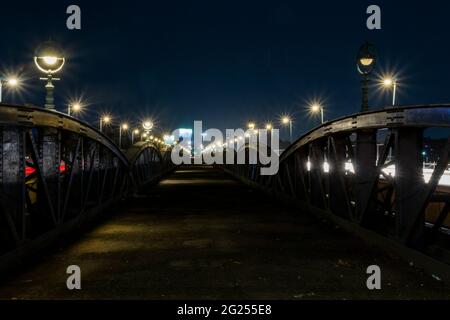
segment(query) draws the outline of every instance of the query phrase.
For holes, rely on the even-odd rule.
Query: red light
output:
[[[36,169],[32,167],[28,166],[26,166],[25,171],[25,176],[28,177],[30,175],[35,173],[36,171]],[[64,173],[66,170],[65,164],[63,162],[59,167],[59,171],[62,173]]]
[[[25,173],[26,177],[27,177],[32,174],[36,171],[34,168],[27,166],[26,165]]]

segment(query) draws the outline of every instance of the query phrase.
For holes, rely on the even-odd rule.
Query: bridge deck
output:
[[[202,298],[270,298],[294,299],[307,298],[450,298],[450,289],[441,282],[412,268],[398,258],[372,247],[334,227],[289,207],[282,207],[274,201],[232,180],[219,171],[206,167],[186,167],[178,170],[158,185],[117,209],[117,213],[92,228],[75,241],[48,255],[0,286],[0,298],[154,298]],[[382,291],[369,291],[366,287],[366,267],[373,264],[380,265],[382,272]],[[66,267],[74,264],[80,266],[82,271],[82,291],[70,291],[66,289]]]

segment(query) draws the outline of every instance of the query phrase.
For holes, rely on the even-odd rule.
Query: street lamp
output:
[[[45,109],[55,110],[53,90],[54,90],[53,80],[61,80],[58,78],[54,78],[53,76],[62,69],[65,63],[65,59],[62,55],[61,51],[54,43],[49,41],[43,44],[36,52],[34,59],[35,64],[40,71],[46,74],[46,78],[39,78],[48,82],[45,87],[47,92],[46,96]]]
[[[290,117],[286,116],[285,115],[282,119],[282,124],[286,125],[290,125],[289,126],[290,139],[289,142],[292,143],[292,119]]]
[[[317,103],[315,103],[311,105],[310,108],[311,113],[319,113],[320,111],[321,118],[321,122],[323,125],[324,121],[324,110],[323,106]]]
[[[256,129],[256,124],[253,122],[249,122],[247,125],[248,129],[249,129],[251,134],[254,135],[258,135],[258,129]]]
[[[147,120],[148,121],[144,121],[142,127],[143,125],[143,129],[147,132],[151,131],[153,127],[153,123],[152,122]]]
[[[103,126],[109,124],[111,121],[111,117],[107,115],[105,115],[100,117],[100,122],[99,131],[102,132],[103,130]]]
[[[149,136],[151,131],[152,130],[154,126],[153,122],[149,120],[145,120],[142,125],[143,128],[145,133],[145,137]]]
[[[129,124],[125,123],[121,125],[120,124],[119,131],[119,148],[123,147],[122,146],[122,131],[127,131],[128,129],[128,125]]]
[[[12,79],[7,80],[8,85],[12,86],[13,87],[18,85],[18,79],[14,78],[10,78]]]
[[[0,78],[0,104],[2,101],[2,91],[3,85],[6,85],[10,87],[17,87],[19,84],[19,80],[16,78]]]
[[[267,125],[266,123],[266,130],[270,131],[270,129],[271,131],[273,127],[272,124],[268,123]]]
[[[357,69],[362,77],[362,101],[361,112],[368,111],[369,107],[368,100],[369,75],[373,70],[375,66],[376,62],[376,55],[375,51],[376,51],[375,47],[371,43],[365,42],[360,48],[357,57]]]
[[[395,79],[391,78],[385,78],[383,81],[383,86],[387,87],[385,88],[391,88],[392,86],[392,93],[393,91],[392,98],[392,106],[395,106],[396,104],[396,96],[397,82]]]
[[[132,142],[130,143],[134,144],[134,139],[135,135],[139,135],[139,133],[140,133],[138,129],[136,129],[132,131],[132,136],[131,138]]]
[[[81,111],[82,107],[83,106],[79,103],[70,103],[68,106],[68,114],[70,117],[72,113],[77,113]]]

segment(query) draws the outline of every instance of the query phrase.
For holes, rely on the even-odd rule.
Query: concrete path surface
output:
[[[220,171],[209,167],[185,167],[179,169],[157,185],[144,191],[141,195],[111,210],[115,213],[99,222],[76,240],[44,256],[24,270],[18,272],[0,286],[0,299],[247,299],[388,299],[393,298],[410,299],[450,298],[449,286],[413,268],[396,256],[370,246],[336,227],[293,208],[287,207],[233,180]],[[380,266],[382,274],[382,290],[371,291],[366,288],[366,267],[374,264]],[[82,290],[69,291],[66,287],[66,267],[77,264],[81,269]]]

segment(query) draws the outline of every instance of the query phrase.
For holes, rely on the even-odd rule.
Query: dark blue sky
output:
[[[192,120],[203,120],[206,127],[231,128],[243,126],[248,119],[264,122],[284,112],[296,112],[296,133],[304,132],[317,124],[318,119],[307,119],[304,101],[317,97],[325,98],[326,118],[330,119],[357,111],[360,107],[360,80],[355,67],[355,56],[361,43],[368,39],[377,46],[379,56],[378,71],[396,71],[400,80],[398,100],[400,104],[441,103],[450,101],[449,25],[450,5],[447,1],[289,1],[130,1],[41,1],[35,3],[7,1],[0,7],[1,32],[0,66],[2,71],[21,70],[26,79],[27,90],[19,97],[6,93],[5,101],[43,105],[44,93],[43,85],[32,63],[33,52],[38,45],[50,38],[62,45],[66,51],[67,64],[56,87],[59,110],[71,98],[82,94],[90,103],[90,115],[106,110],[131,120],[148,115],[154,117],[164,129],[192,125]],[[366,9],[369,4],[378,4],[382,9],[382,31],[370,31],[365,28]],[[66,7],[76,3],[82,8],[82,31],[66,30]],[[389,97],[381,92],[373,92],[370,105],[379,106],[389,103]]]

